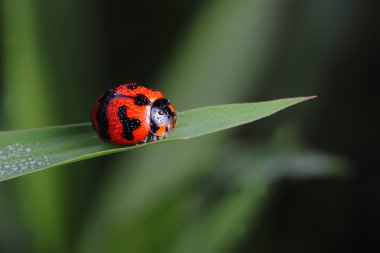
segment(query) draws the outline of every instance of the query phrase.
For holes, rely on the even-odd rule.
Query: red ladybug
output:
[[[176,127],[176,113],[174,108],[168,99],[159,91],[134,83],[128,84],[122,84],[106,92],[99,96],[92,110],[92,124],[99,137],[105,141],[117,144],[138,144],[145,143],[150,135],[152,141],[160,140],[167,137],[170,132]]]

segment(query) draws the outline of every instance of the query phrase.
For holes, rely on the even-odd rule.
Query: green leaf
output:
[[[102,142],[93,131],[90,123],[70,125],[29,130],[0,132],[0,182],[5,180],[40,170],[108,154],[120,152],[162,142],[193,138],[219,131],[254,121],[272,114],[297,103],[310,99],[315,97],[301,97],[297,98],[283,99],[265,102],[236,104],[205,107],[182,112],[178,113],[177,129],[171,134],[169,139],[153,142],[135,146],[119,146]]]

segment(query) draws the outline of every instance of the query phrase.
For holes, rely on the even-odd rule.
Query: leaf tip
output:
[[[310,100],[318,97],[316,96],[318,95],[312,95],[314,96],[309,96],[305,97],[304,96],[305,100]]]

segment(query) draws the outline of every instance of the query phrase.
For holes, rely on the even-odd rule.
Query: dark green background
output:
[[[379,67],[379,1],[341,0],[234,0],[183,1],[19,0],[1,0],[1,35],[0,130],[8,130],[87,122],[95,99],[103,91],[119,83],[136,82],[162,90],[179,111],[208,105],[266,100],[307,95],[318,95],[317,99],[302,104],[256,123],[186,142],[163,144],[121,154],[98,158],[29,175],[0,183],[0,252],[208,252],[368,252],[379,248],[380,183],[378,151]]]

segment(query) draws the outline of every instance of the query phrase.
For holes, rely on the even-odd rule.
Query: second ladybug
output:
[[[145,143],[149,137],[154,141],[166,138],[171,131],[176,127],[176,113],[171,103],[160,91],[154,90],[144,86],[133,83],[128,84],[122,84],[106,92],[99,96],[92,110],[92,124],[99,137],[105,141],[117,144],[138,144]]]

